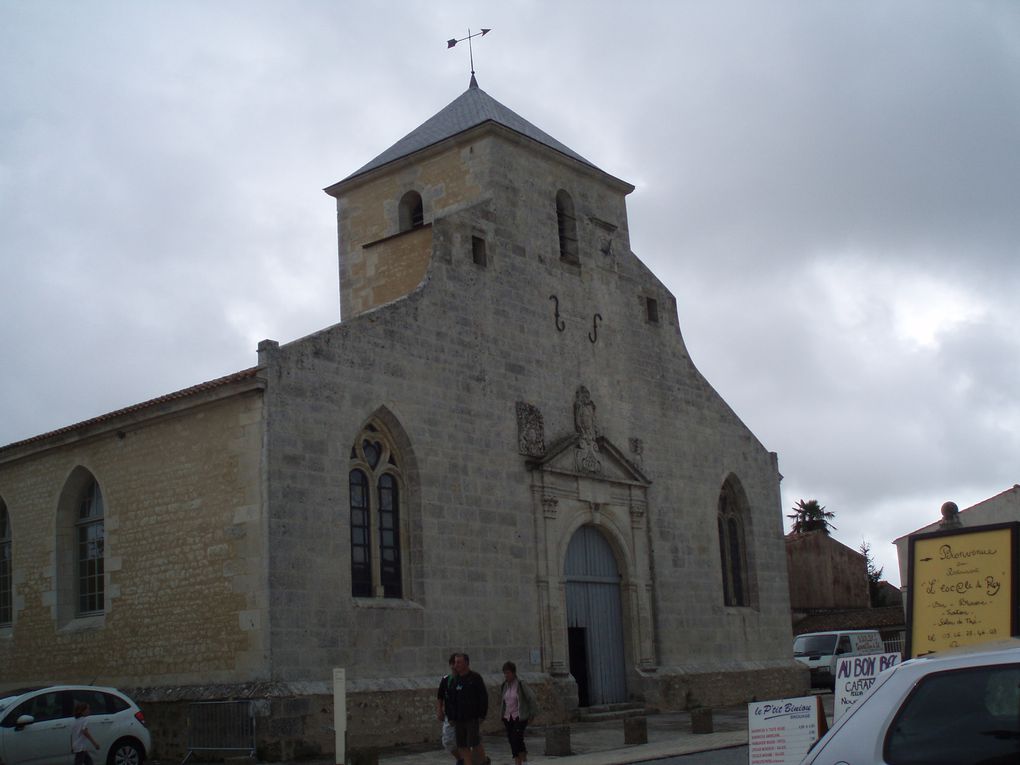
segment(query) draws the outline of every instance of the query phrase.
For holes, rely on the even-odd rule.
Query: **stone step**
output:
[[[639,703],[617,703],[580,708],[575,711],[575,722],[582,723],[613,721],[642,716],[656,712]]]

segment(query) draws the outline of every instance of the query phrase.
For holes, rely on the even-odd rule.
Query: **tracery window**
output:
[[[412,229],[424,226],[423,203],[421,195],[417,192],[412,190],[405,193],[399,203],[399,228],[400,232],[408,231]]]
[[[574,204],[569,193],[561,189],[556,193],[556,206],[559,242],[560,256],[561,260],[574,264],[579,264],[577,228]]]
[[[404,536],[402,531],[401,492],[402,480],[398,458],[390,440],[380,426],[370,422],[362,431],[351,450],[349,475],[352,596],[364,597],[403,598],[402,547]]]
[[[5,503],[0,498],[0,626],[10,626],[13,621],[13,591],[12,568],[12,536],[9,515]]]
[[[104,608],[104,564],[105,530],[103,497],[98,483],[93,479],[82,494],[78,506],[77,519],[75,523],[77,581],[77,615],[84,615],[102,612]]]
[[[719,543],[724,600],[726,606],[751,606],[751,596],[744,526],[746,521],[747,507],[742,488],[736,478],[732,475],[723,483],[718,500],[717,526]]]

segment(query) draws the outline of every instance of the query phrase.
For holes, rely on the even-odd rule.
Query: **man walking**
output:
[[[457,765],[463,765],[456,742],[454,726],[446,715],[446,701],[450,686],[456,677],[454,669],[456,654],[451,654],[448,661],[449,673],[442,678],[438,688],[436,706],[437,718],[442,724],[442,732],[441,737],[442,745],[454,758]]]
[[[488,694],[482,677],[470,669],[469,658],[466,653],[455,653],[454,658],[454,675],[448,683],[445,707],[446,717],[454,726],[457,745],[460,757],[466,765],[489,765],[490,761],[481,742],[480,727],[488,712]]]

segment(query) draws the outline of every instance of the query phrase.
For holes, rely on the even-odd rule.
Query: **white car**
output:
[[[878,675],[869,692],[839,719],[802,760],[801,765],[1003,765],[1020,763],[1020,639],[1001,643],[968,647],[908,660]]]
[[[135,703],[121,692],[112,688],[64,685],[14,691],[0,700],[0,765],[67,765],[72,762],[70,736],[74,706],[78,701],[89,704],[88,729],[101,748],[97,751],[91,745],[89,753],[96,765],[141,765],[151,748],[151,738],[141,711]]]

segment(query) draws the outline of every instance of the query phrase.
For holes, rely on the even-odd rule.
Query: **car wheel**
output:
[[[111,749],[108,756],[107,765],[139,765],[143,762],[144,758],[140,745],[134,741],[125,739],[121,739],[116,742]]]

